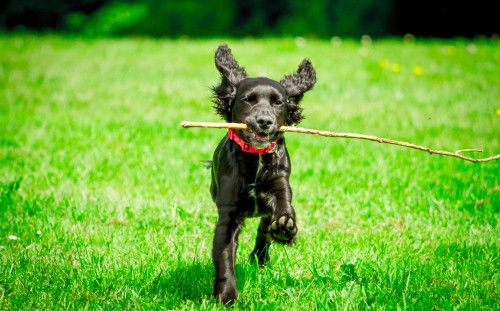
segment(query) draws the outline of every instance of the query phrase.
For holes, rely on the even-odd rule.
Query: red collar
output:
[[[264,154],[273,152],[277,144],[276,142],[272,142],[266,147],[261,149],[255,147],[241,138],[236,132],[234,129],[228,129],[228,135],[230,139],[234,141],[237,145],[239,145],[242,151],[247,153],[260,154]]]

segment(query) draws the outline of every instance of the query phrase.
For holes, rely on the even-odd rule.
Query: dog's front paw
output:
[[[291,215],[284,214],[274,217],[271,223],[269,232],[270,231],[271,235],[276,242],[287,244],[294,242],[296,237],[297,231],[296,223],[294,217]]]

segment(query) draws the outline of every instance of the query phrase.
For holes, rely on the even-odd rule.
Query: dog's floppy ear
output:
[[[286,75],[280,82],[282,86],[286,89],[289,97],[293,97],[302,96],[302,94],[311,89],[314,85],[316,81],[316,74],[312,64],[308,59],[304,59],[299,66],[296,73],[290,75]]]
[[[215,108],[218,114],[228,121],[230,121],[231,115],[231,106],[236,93],[236,88],[239,83],[240,82],[247,77],[245,69],[239,65],[232,55],[229,47],[225,44],[219,46],[215,54],[215,65],[221,75],[221,83],[217,86],[213,88]]]
[[[240,81],[247,77],[247,75],[244,68],[241,67],[234,58],[231,52],[231,49],[226,45],[224,44],[219,46],[215,54],[215,64],[218,70],[221,74],[223,78],[227,79],[233,86],[237,85]]]
[[[287,92],[288,98],[288,117],[287,124],[295,124],[299,122],[303,119],[302,113],[302,109],[299,105],[304,93],[311,89],[314,85],[316,81],[316,73],[312,63],[308,59],[304,59],[299,66],[296,73],[290,75],[286,75],[280,82]]]

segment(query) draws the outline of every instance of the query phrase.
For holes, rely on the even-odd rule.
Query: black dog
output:
[[[283,125],[294,125],[302,119],[302,108],[298,105],[304,93],[312,88],[316,81],[315,69],[307,59],[300,64],[296,73],[286,76],[279,82],[266,78],[248,78],[244,68],[240,67],[233,57],[230,48],[223,44],[217,50],[215,56],[215,64],[222,77],[221,84],[214,88],[215,110],[228,122],[246,123],[248,130],[229,130],[218,146],[213,155],[212,170],[211,195],[218,208],[218,221],[215,232],[212,256],[216,272],[214,291],[215,298],[223,303],[232,303],[237,297],[234,267],[236,254],[238,234],[245,218],[261,216],[255,247],[251,254],[251,259],[256,260],[262,267],[269,259],[269,248],[271,240],[286,244],[292,243],[295,239],[297,231],[295,212],[291,204],[292,192],[289,183],[291,166],[283,135],[277,130]]]

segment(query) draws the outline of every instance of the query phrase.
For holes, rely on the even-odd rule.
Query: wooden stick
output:
[[[291,132],[341,138],[349,138],[374,141],[376,142],[390,144],[427,152],[433,154],[458,158],[467,161],[475,163],[492,161],[500,159],[500,154],[499,154],[485,158],[473,158],[462,155],[463,152],[483,152],[479,149],[463,149],[452,152],[447,151],[430,149],[430,148],[406,142],[400,141],[369,135],[353,133],[348,133],[325,131],[289,126],[282,126],[280,129],[281,132]],[[185,128],[197,127],[204,128],[220,128],[247,129],[247,125],[240,123],[229,123],[207,122],[200,122],[182,121],[181,126]]]

